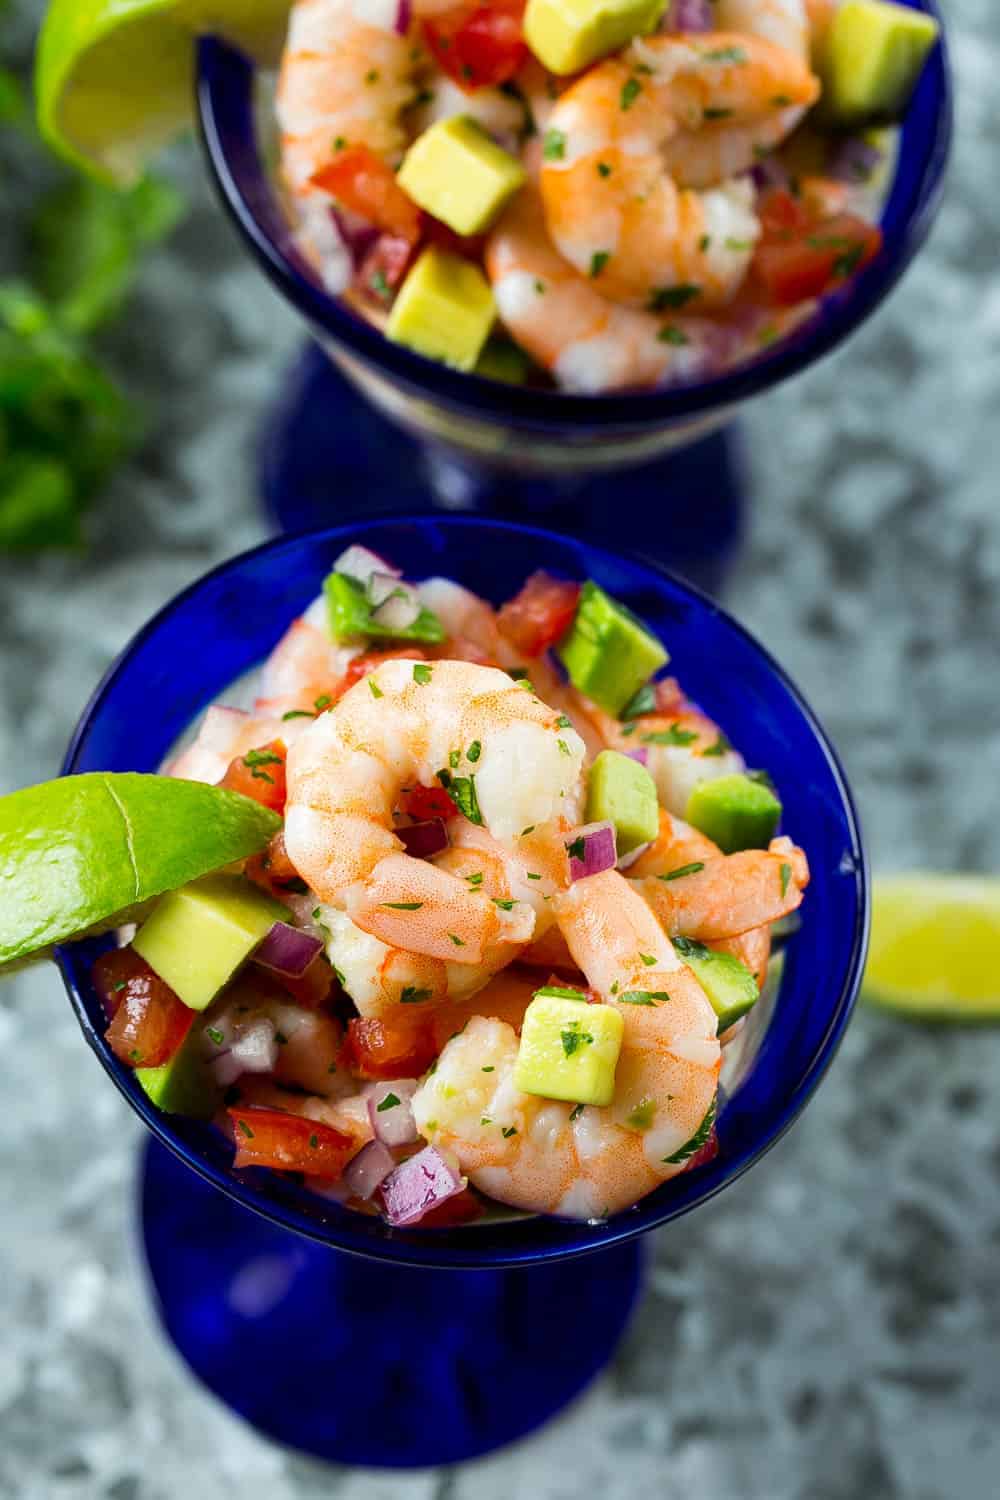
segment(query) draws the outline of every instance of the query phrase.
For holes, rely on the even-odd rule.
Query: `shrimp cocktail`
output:
[[[594,1222],[615,1214],[712,1157],[721,1064],[757,1001],[768,967],[773,926],[798,909],[810,877],[806,854],[780,829],[781,793],[665,673],[668,646],[598,584],[535,572],[500,610],[449,578],[407,582],[391,562],[355,545],[339,556],[320,596],[275,645],[253,686],[251,708],[214,705],[170,759],[167,786],[236,799],[271,822],[252,855],[164,892],[94,965],[92,981],[106,1008],[106,1042],[161,1111],[211,1120],[233,1141],[234,1165],[297,1174],[306,1187],[395,1226],[460,1224],[506,1209]]]
[[[509,381],[588,394],[661,387],[723,373],[775,343],[814,314],[819,300],[844,287],[881,252],[879,214],[895,161],[896,130],[938,28],[931,16],[880,0],[550,0],[295,0],[275,96],[281,177],[299,245],[326,287],[397,343],[453,367]]]

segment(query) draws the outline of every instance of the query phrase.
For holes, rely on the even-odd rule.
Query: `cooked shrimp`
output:
[[[500,318],[516,341],[568,391],[593,394],[690,378],[708,362],[718,332],[704,321],[617,306],[556,252],[548,237],[540,202],[533,188],[526,185],[508,207],[487,240],[485,260]]]
[[[718,852],[692,864],[684,874],[685,866],[662,875],[646,875],[631,882],[669,934],[707,941],[732,938],[774,921],[798,908],[810,876],[806,854],[785,836],[771,840],[768,850],[750,849],[727,855]]]
[[[552,923],[551,900],[556,890],[567,882],[567,866],[564,841],[554,824],[518,838],[509,851],[486,830],[463,818],[450,820],[451,845],[432,861],[437,869],[448,873],[469,890],[509,910],[510,920],[504,935],[486,946],[478,963],[447,960],[393,946],[362,930],[341,910],[321,905],[319,919],[327,935],[327,953],[344,987],[363,1016],[387,1019],[402,1012],[399,1007],[419,1006],[419,1010],[406,1010],[407,1019],[433,1012],[447,1002],[466,1002],[520,955],[526,939],[535,931],[544,931]],[[515,914],[520,914],[521,924],[518,928]]]
[[[515,1025],[490,1016],[489,990],[477,998],[477,1014],[442,1049],[435,1072],[426,1079],[412,1102],[418,1127],[427,1138],[454,1151],[473,1184],[496,1199],[523,1209],[575,1218],[600,1218],[629,1207],[658,1184],[682,1170],[713,1119],[721,1052],[713,1009],[690,970],[682,964],[649,908],[616,871],[580,880],[556,898],[557,919],[577,964],[606,1003],[619,1007],[625,1026],[611,1106],[583,1108],[519,1092],[512,1082],[518,1047]],[[503,975],[504,1005],[517,1008],[523,992],[520,979]],[[651,1003],[630,1003],[625,997],[642,992]]]
[[[783,116],[812,104],[818,95],[819,84],[801,57],[758,37],[733,30],[698,35],[650,37],[591,68],[560,98],[550,117],[540,179],[546,224],[556,249],[581,273],[595,280],[603,296],[633,307],[722,306],[730,300],[743,281],[761,228],[753,209],[753,185],[748,179],[732,180],[731,174],[750,163],[726,163],[706,190],[677,186],[677,162],[665,162],[664,153],[678,134],[717,129],[716,120],[770,146],[791,127]]]
[[[787,139],[807,111],[807,104],[794,104],[784,91],[772,99],[773,109],[761,118],[733,123],[713,113],[713,122],[694,129],[684,128],[664,147],[664,165],[678,185],[705,188],[751,168],[760,156]],[[810,54],[810,29],[804,0],[717,0],[714,19],[719,30],[758,37],[805,62]]]
[[[358,927],[389,945],[455,963],[480,964],[491,943],[525,939],[525,905],[516,901],[510,911],[446,870],[404,853],[390,822],[400,789],[414,782],[429,786],[447,780],[462,796],[471,821],[480,821],[508,849],[525,828],[553,821],[579,778],[585,748],[573,729],[529,691],[501,671],[464,662],[417,663],[397,660],[385,662],[306,728],[288,755],[285,841],[290,859],[321,901],[345,912]]]

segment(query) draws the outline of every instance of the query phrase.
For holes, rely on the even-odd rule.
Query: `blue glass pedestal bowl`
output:
[[[815,315],[792,335],[729,374],[671,388],[594,397],[511,386],[448,369],[388,340],[342,302],[328,295],[297,251],[271,169],[274,128],[263,81],[244,56],[213,38],[199,46],[198,112],[207,159],[217,190],[251,254],[334,363],[310,360],[293,380],[294,404],[287,397],[266,432],[263,459],[265,497],[272,514],[286,530],[331,523],[355,515],[407,509],[415,476],[443,506],[533,520],[562,508],[559,524],[596,538],[615,533],[624,500],[643,519],[645,549],[676,566],[675,517],[683,517],[690,557],[694,533],[709,558],[719,553],[719,508],[728,505],[725,538],[737,529],[742,485],[731,447],[720,434],[743,402],[805,369],[852,333],[891,290],[926,237],[938,202],[951,132],[951,89],[945,48],[938,46],[928,63],[903,122],[898,160],[882,217],[884,250],[870,267],[821,303]],[[366,431],[363,484],[348,480],[362,431]],[[702,440],[694,462],[677,462],[677,451]],[[356,390],[377,409],[377,419],[361,411]],[[936,0],[903,0],[936,15]],[[711,522],[701,521],[706,495],[714,498]],[[627,492],[616,469],[630,468]]]
[[[499,603],[538,565],[575,578],[592,577],[646,620],[667,644],[686,688],[726,730],[752,764],[767,767],[783,793],[786,827],[808,852],[812,875],[801,926],[789,941],[775,998],[754,1010],[734,1064],[727,1063],[716,1160],[670,1182],[628,1211],[596,1225],[525,1217],[446,1230],[396,1230],[315,1195],[274,1173],[233,1170],[231,1146],[210,1125],[159,1113],[104,1043],[102,1009],[89,979],[91,964],[110,939],[94,939],[61,949],[59,964],[84,1034],[122,1094],[152,1133],[143,1182],[143,1232],[152,1282],[164,1328],[192,1369],[229,1406],[279,1441],[342,1463],[397,1466],[450,1462],[474,1456],[530,1430],[576,1394],[610,1357],[637,1293],[639,1237],[715,1197],[772,1146],[804,1107],[833,1057],[859,988],[867,937],[868,889],[856,814],[836,755],[801,696],[762,648],[708,599],[655,566],[539,529],[481,518],[428,516],[382,520],[274,541],[219,567],[174,600],[140,633],[106,675],[76,731],[64,770],[153,770],[203,709],[263,659],[289,623],[317,593],[333,560],[349,542],[360,542],[395,560],[409,576],[450,575]]]

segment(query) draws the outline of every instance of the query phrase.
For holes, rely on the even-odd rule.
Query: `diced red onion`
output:
[[[317,908],[317,897],[311,890],[304,893],[286,890],[276,887],[274,891],[274,897],[287,907],[295,922],[296,927],[314,937],[320,938],[326,943],[322,931],[313,918],[313,913]]]
[[[360,217],[333,206],[330,210],[331,217],[350,256],[353,268],[357,270],[366,255],[381,234],[378,228]]]
[[[399,590],[406,587],[399,582],[398,576],[393,574],[376,572],[371,575],[368,581],[367,590],[369,600],[373,607],[378,607]]]
[[[395,1160],[387,1146],[381,1140],[372,1140],[349,1163],[343,1172],[343,1182],[353,1196],[366,1200],[371,1198],[377,1188],[395,1167]]]
[[[373,573],[388,574],[397,578],[402,577],[402,573],[385,560],[365,547],[358,545],[351,545],[335,561],[334,570],[348,575],[366,585]]]
[[[440,852],[449,846],[449,837],[445,823],[439,819],[431,819],[405,827],[397,828],[395,832],[405,846],[407,853],[416,858],[426,858]]]
[[[719,1144],[716,1130],[714,1125],[708,1139],[702,1147],[690,1157],[684,1169],[686,1171],[691,1171],[709,1163],[719,1154]]]
[[[840,143],[834,153],[827,168],[828,175],[837,181],[854,184],[869,182],[883,158],[883,153],[877,146],[861,137],[852,136]]]
[[[276,1067],[278,1058],[278,1046],[274,1023],[265,1017],[253,1022],[242,1031],[232,1045],[230,1055],[246,1072],[269,1073]]]
[[[570,853],[570,880],[574,881],[615,868],[617,858],[614,826],[609,820],[574,828],[566,839],[568,849],[583,839],[583,853],[581,858],[576,852]]]
[[[368,1094],[368,1110],[370,1123],[376,1139],[388,1146],[396,1147],[412,1144],[419,1138],[410,1102],[419,1085],[416,1079],[403,1079],[392,1081],[381,1081],[375,1084]]]
[[[647,747],[638,747],[638,748],[626,750],[623,754],[644,766],[648,766],[649,752]]]
[[[208,1058],[216,1058],[228,1053],[231,1048],[235,1035],[232,1013],[227,1011],[219,1015],[203,1028],[204,1045]]]
[[[389,630],[404,630],[413,625],[420,613],[421,606],[415,592],[404,585],[400,585],[396,591],[372,612],[372,619]]]
[[[404,37],[408,32],[412,17],[412,5],[411,0],[398,0],[395,24],[396,33]]]
[[[304,974],[325,946],[322,939],[283,922],[277,920],[253,955],[253,962],[275,973],[297,978]]]
[[[351,10],[355,18],[364,25],[390,33],[406,35],[407,25],[401,25],[402,0],[352,0]]]
[[[773,189],[790,190],[790,177],[782,162],[775,156],[769,155],[756,162],[750,170],[750,175],[758,194]]]
[[[710,0],[671,0],[659,28],[661,32],[704,33],[712,30],[714,23]]]
[[[636,863],[639,859],[650,847],[650,843],[646,842],[638,846],[619,858],[616,866],[618,870],[622,871],[626,870]]]
[[[400,1227],[416,1223],[431,1209],[462,1191],[467,1181],[438,1147],[428,1146],[396,1168],[383,1182],[382,1193],[385,1213],[390,1224]]]

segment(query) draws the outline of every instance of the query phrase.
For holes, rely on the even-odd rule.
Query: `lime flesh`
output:
[[[263,849],[281,825],[278,816],[251,799],[217,787],[166,777],[128,773],[88,773],[32,786],[0,799],[0,972],[48,955],[54,945],[130,921],[155,897]]]
[[[931,1021],[984,1022],[1000,1020],[1000,878],[928,873],[879,878],[875,880],[871,945],[864,983],[865,997],[873,1003],[912,1018]]]
[[[51,0],[42,26],[36,57],[36,93],[40,129],[54,149],[91,174],[123,184],[136,180],[150,155],[191,122],[193,105],[194,41],[199,34],[215,33],[238,45],[261,65],[271,65],[279,59],[290,0]]]

